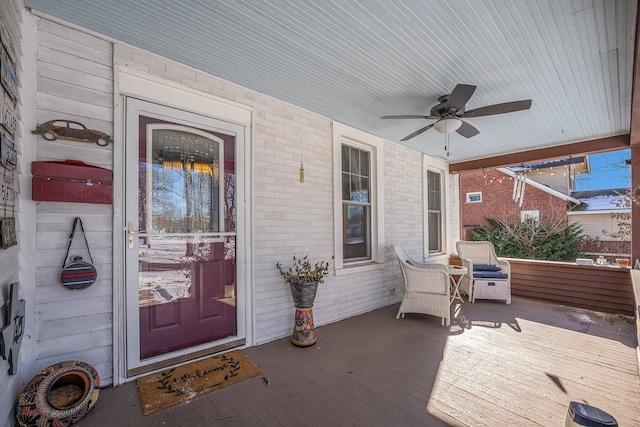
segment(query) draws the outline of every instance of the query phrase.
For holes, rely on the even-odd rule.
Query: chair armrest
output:
[[[510,275],[510,264],[508,260],[504,258],[497,258],[497,264],[501,269],[504,272]]]
[[[471,259],[465,258],[460,258],[461,260],[462,266],[467,268],[468,272],[468,273],[472,278],[473,272],[473,262]]]

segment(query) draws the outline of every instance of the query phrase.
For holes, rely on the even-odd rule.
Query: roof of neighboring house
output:
[[[582,203],[579,199],[576,198],[556,190],[550,187],[532,179],[527,177],[525,180],[525,184],[537,188],[550,194],[561,199],[572,203],[578,205]],[[515,178],[516,173],[508,168],[498,168],[497,170],[510,176]]]
[[[510,167],[509,169],[515,172],[529,171],[539,169],[545,169],[555,167],[570,165],[582,165],[575,169],[576,174],[584,174],[590,172],[589,160],[588,156],[580,156],[576,157],[572,157],[529,164],[522,164],[524,165]]]
[[[597,211],[630,211],[630,207],[624,206],[623,196],[630,190],[627,188],[616,189],[592,190],[587,191],[573,192],[572,196],[580,200],[582,204],[573,208],[572,211],[576,213],[593,213]]]

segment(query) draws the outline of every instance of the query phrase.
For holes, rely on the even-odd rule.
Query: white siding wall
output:
[[[112,263],[112,205],[59,202],[36,202],[37,251],[35,259],[37,270],[36,337],[37,341],[36,368],[40,369],[60,361],[76,359],[89,363],[98,370],[103,384],[112,382],[112,308],[113,304]],[[41,18],[38,22],[37,81],[37,124],[58,118],[77,121],[88,127],[113,135],[113,101],[112,44]],[[81,216],[98,273],[98,279],[94,285],[83,291],[69,291],[59,285],[57,278],[65,256],[73,219]],[[113,144],[102,148],[96,144],[63,140],[47,141],[37,136],[37,161],[74,159],[109,169],[113,166]],[[77,233],[70,254],[87,257],[81,233]]]
[[[582,226],[584,234],[594,238],[598,238],[602,241],[617,241],[622,239],[614,239],[604,234],[602,230],[607,230],[607,232],[612,233],[617,232],[619,229],[618,224],[619,220],[614,219],[610,213],[595,213],[591,214],[569,214],[568,219],[570,224],[577,223]],[[624,241],[629,241],[631,237],[627,237]]]
[[[33,19],[22,10],[21,0],[0,1],[0,17],[12,40],[17,58],[16,71],[19,78],[18,101],[16,105],[16,112],[19,118],[18,127],[14,140],[18,156],[18,168],[13,174],[16,197],[15,211],[18,245],[7,249],[0,249],[0,306],[4,305],[9,295],[9,284],[19,282],[19,298],[25,300],[27,304],[25,320],[26,324],[17,362],[18,371],[16,375],[8,375],[9,363],[0,357],[0,426],[12,426],[15,422],[13,410],[18,394],[26,382],[34,375],[33,359],[34,345],[33,335],[35,330],[34,320],[35,274],[31,267],[33,262],[34,232],[33,228],[35,213],[29,203],[24,201],[24,195],[29,192],[29,187],[23,178],[23,174],[28,173],[33,150],[28,144],[29,134],[33,120],[28,116],[34,111],[35,93],[31,85],[35,75],[31,58],[35,58],[35,28]],[[4,313],[0,313],[0,329],[4,324]]]
[[[568,175],[568,168],[565,166],[549,169],[543,169],[536,171],[532,171],[527,174],[527,178],[532,179],[550,187],[565,194],[569,194]]]

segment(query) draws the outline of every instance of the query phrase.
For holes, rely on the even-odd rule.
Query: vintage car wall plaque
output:
[[[49,141],[53,141],[59,138],[62,139],[83,142],[93,142],[100,146],[105,146],[112,142],[111,137],[104,133],[96,130],[89,129],[81,123],[73,121],[56,119],[49,121],[38,126],[36,130],[32,131],[33,134],[40,134],[45,139]]]

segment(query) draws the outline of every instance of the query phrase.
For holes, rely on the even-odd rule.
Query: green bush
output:
[[[543,260],[558,261],[573,261],[580,256],[580,250],[583,231],[579,224],[570,224],[565,220],[555,224],[551,223],[539,223],[532,219],[516,225],[505,224],[496,219],[488,218],[489,226],[477,228],[473,234],[473,240],[480,241],[489,241],[493,243],[498,256],[504,257]]]

